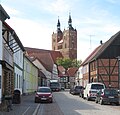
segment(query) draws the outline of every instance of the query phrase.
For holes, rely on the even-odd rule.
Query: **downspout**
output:
[[[22,93],[23,95],[24,93],[24,86],[25,88],[24,84],[25,85],[24,81],[25,83],[24,76],[24,60],[25,50],[23,53],[23,73],[22,71],[23,80]]]
[[[90,77],[91,79],[90,72],[90,63],[88,63],[88,83],[90,83]]]

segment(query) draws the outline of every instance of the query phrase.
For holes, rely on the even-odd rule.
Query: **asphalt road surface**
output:
[[[34,95],[22,96],[22,100],[21,104],[14,104],[13,106],[13,110],[9,112],[2,111],[1,110],[0,115],[120,115],[120,104],[119,106],[113,105],[103,105],[97,104],[93,101],[88,101],[81,98],[77,95],[71,95],[69,92],[69,90],[64,90],[66,91],[54,92],[53,93],[54,99],[53,103],[34,103]]]

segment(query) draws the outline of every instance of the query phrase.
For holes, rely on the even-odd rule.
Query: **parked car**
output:
[[[115,103],[117,105],[119,105],[119,98],[117,90],[113,89],[104,89],[99,91],[98,90],[95,101],[96,103],[100,103],[101,105],[107,103],[107,104],[110,103],[108,104]]]
[[[81,86],[75,86],[71,88],[70,88],[69,92],[74,95],[76,94],[76,95],[80,94],[81,90],[85,87]]]
[[[48,102],[52,103],[53,101],[53,97],[52,92],[50,88],[51,87],[38,87],[38,88],[35,94],[35,103],[42,102]]]
[[[91,100],[95,100],[97,92],[101,89],[105,89],[105,85],[102,83],[97,82],[94,82],[87,84],[84,91],[84,99],[87,99],[88,101]]]

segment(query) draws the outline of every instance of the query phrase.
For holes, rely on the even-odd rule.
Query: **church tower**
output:
[[[55,34],[53,31],[52,38],[52,50],[59,51],[61,52],[64,57],[72,59],[77,59],[77,30],[72,27],[72,19],[70,14],[69,13],[68,26],[67,30],[64,29],[63,33],[60,28],[60,22],[58,17],[57,30],[57,31]]]

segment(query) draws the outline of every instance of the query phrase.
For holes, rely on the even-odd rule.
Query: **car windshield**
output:
[[[107,95],[114,95],[118,94],[116,90],[106,90],[103,92]]]
[[[78,89],[82,89],[84,87],[80,86],[76,86],[75,88]]]
[[[39,87],[38,92],[51,92],[51,89],[49,88],[40,88]]]
[[[91,89],[104,89],[104,86],[101,84],[92,84]]]
[[[50,86],[59,86],[59,83],[50,83]]]

